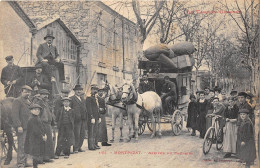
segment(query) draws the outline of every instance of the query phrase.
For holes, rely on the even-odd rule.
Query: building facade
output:
[[[29,17],[37,27],[48,21],[59,17],[81,43],[79,51],[79,83],[89,88],[90,84],[96,83],[96,84],[101,85],[106,80],[113,85],[121,83],[122,79],[132,79],[137,73],[137,57],[142,54],[142,50],[136,25],[133,22],[122,16],[100,1],[57,1],[39,2],[18,1],[19,5]]]

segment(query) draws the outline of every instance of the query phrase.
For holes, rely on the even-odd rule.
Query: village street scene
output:
[[[200,0],[196,1],[188,0],[116,0],[30,1],[0,1],[0,113],[1,120],[0,147],[1,168],[22,168],[26,167],[41,168],[83,168],[87,167],[122,168],[156,167],[218,168],[259,168],[259,126],[260,64],[259,42],[260,6],[257,0]]]

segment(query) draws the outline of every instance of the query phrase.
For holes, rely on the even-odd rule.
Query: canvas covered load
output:
[[[177,69],[182,69],[187,67],[191,67],[194,65],[195,61],[192,55],[191,54],[196,50],[192,43],[188,42],[182,42],[180,43],[172,45],[174,46],[169,47],[165,44],[159,44],[151,47],[144,51],[144,55],[148,60],[153,61],[158,61],[168,68]],[[175,50],[175,52],[170,49],[171,48]],[[174,53],[177,52],[177,54]]]

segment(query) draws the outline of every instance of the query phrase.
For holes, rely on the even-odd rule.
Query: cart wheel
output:
[[[152,126],[152,122],[151,121],[147,121],[147,126],[150,131],[153,132]]]
[[[6,134],[4,133],[3,132],[1,139],[1,157],[3,158],[7,156],[8,147],[8,143]]]
[[[12,127],[13,141],[13,148],[17,153],[18,149],[18,141],[16,133],[16,132]]]
[[[138,126],[139,125],[138,131],[138,135],[142,135],[145,129],[145,127],[146,123],[144,122],[139,122]]]
[[[172,128],[172,132],[173,130],[174,135],[176,135],[176,136],[180,134],[182,130],[183,126],[183,117],[180,110],[176,110],[173,114],[171,122]]]
[[[203,147],[203,152],[205,155],[208,154],[211,148],[212,144],[214,140],[215,129],[212,127],[210,127],[207,131],[204,138]]]

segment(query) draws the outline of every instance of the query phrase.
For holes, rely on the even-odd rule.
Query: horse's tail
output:
[[[159,107],[155,107],[153,111],[153,113],[156,117],[157,116],[160,114],[161,115],[163,111],[161,110],[163,110],[161,106]]]

